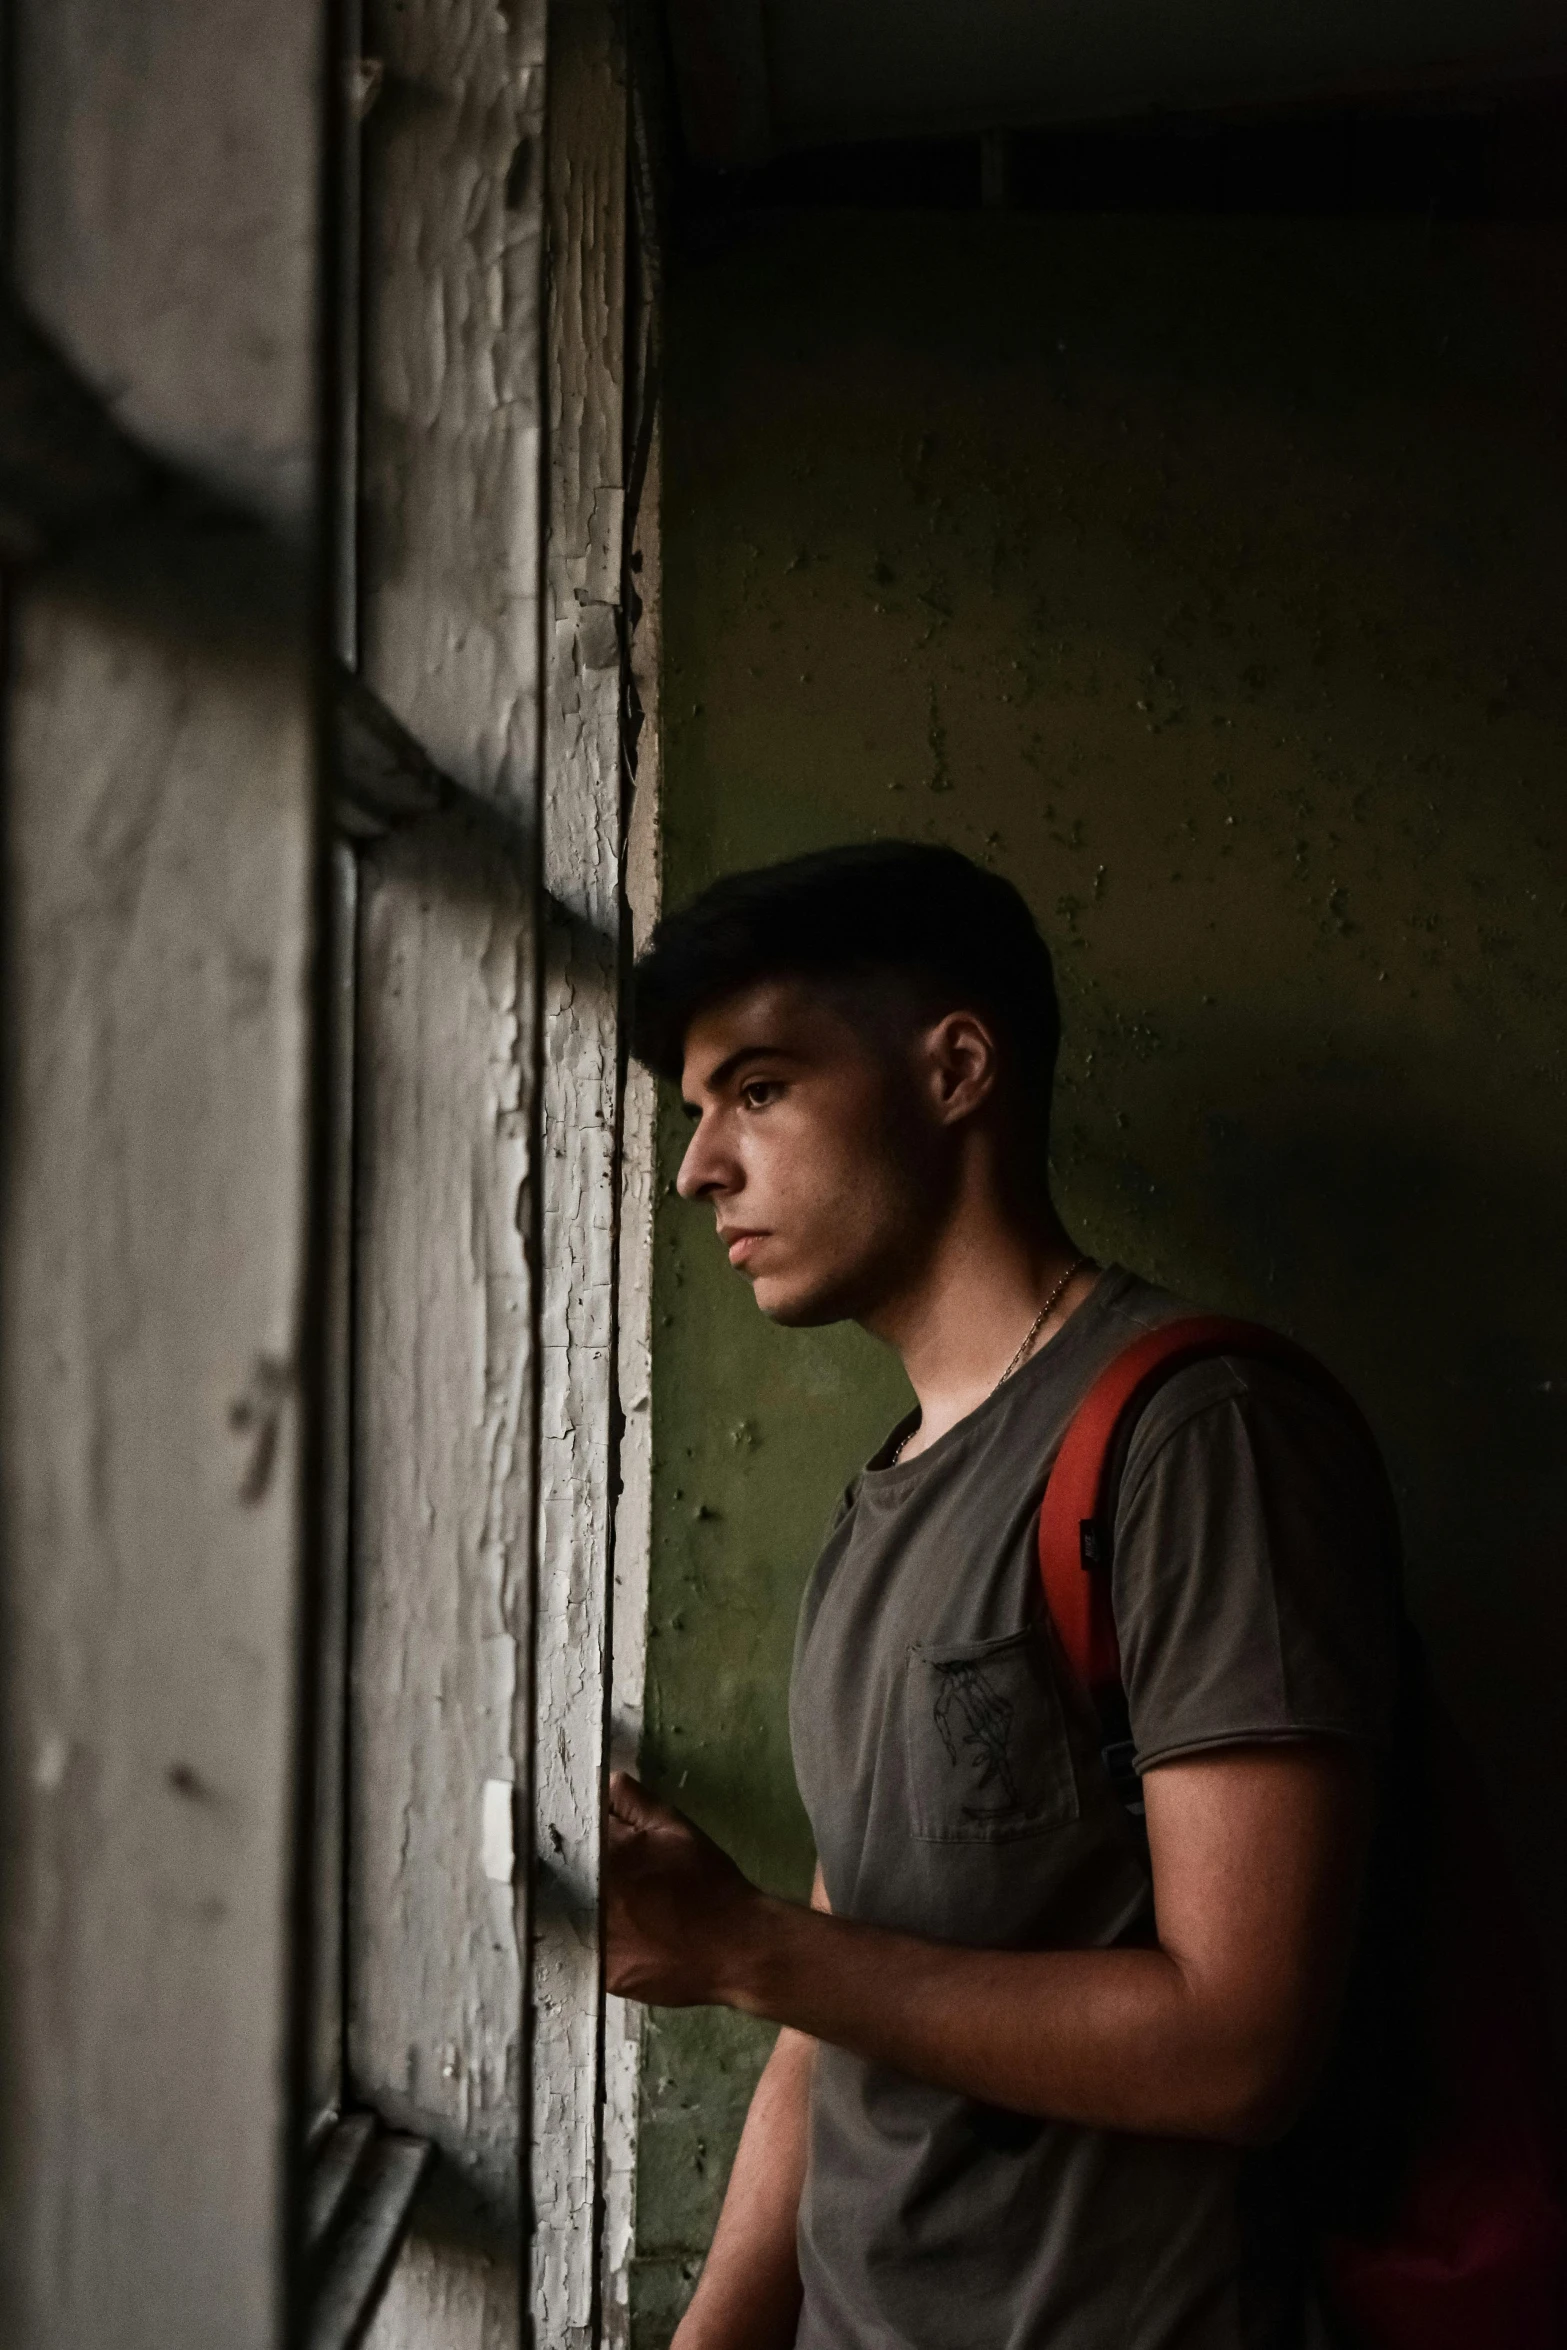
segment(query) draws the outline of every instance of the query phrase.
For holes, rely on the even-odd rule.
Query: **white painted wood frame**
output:
[[[18,277],[75,367],[207,507],[127,508],[32,574],[12,606],[7,895],[10,1136],[0,1357],[6,1459],[0,2202],[0,2329],[27,2350],[282,2344],[290,2329],[292,2207],[307,2117],[341,2096],[435,2142],[435,2182],[372,2330],[376,2350],[491,2350],[624,2339],[635,2133],[636,2031],[602,1996],[595,1891],[607,1736],[634,1757],[645,1585],[650,1091],[634,1079],[626,1124],[619,1002],[627,928],[624,685],[626,75],[617,14],[597,1],[363,0],[333,17],[362,40],[344,86],[310,0],[255,13],[251,0],[23,0],[16,47]],[[325,639],[459,791],[437,813],[322,862],[317,691]],[[349,115],[336,227],[342,312],[323,331],[316,298],[327,97]],[[335,479],[316,456],[324,350],[344,385]],[[327,1150],[316,1140],[321,1062],[351,1080]],[[645,788],[633,817],[644,927],[655,859]],[[330,488],[341,563],[329,598],[314,568]]]
[[[544,25],[542,3],[488,10],[457,0],[365,0],[363,252],[357,627],[360,675],[471,804],[394,835],[361,856],[355,1125],[357,1158],[353,1645],[350,1733],[348,2089],[438,2147],[436,2172],[369,2338],[381,2350],[510,2350],[524,2338],[527,1862],[537,1390],[537,1224],[540,288]]]
[[[323,18],[315,0],[23,0],[9,13],[13,283],[71,367],[185,484],[179,496],[80,511],[70,545],[11,582],[6,717],[4,1227],[0,1956],[0,2337],[15,2350],[281,2350],[287,2327],[288,2192],[300,2117],[296,1874],[301,1803],[312,1303],[309,1294],[318,816],[314,664]]]
[[[604,2010],[596,1898],[610,1687],[618,1416],[617,1316],[625,765],[623,761],[627,80],[620,12],[604,0],[551,0],[546,200],[547,237],[543,876],[548,898],[543,994],[541,1423],[533,1792],[538,1893],[533,1924],[531,2197],[533,2216],[531,2320],[539,2350],[584,2350],[602,2338]]]
[[[382,86],[365,126],[363,489],[357,629],[361,674],[471,804],[396,835],[361,857],[356,1098],[358,1299],[349,2070],[351,2088],[396,2122],[434,2136],[444,2160],[372,2334],[375,2350],[597,2342],[605,2293],[622,2312],[636,2079],[622,2028],[612,2100],[618,2171],[607,2199],[600,2117],[607,2086],[595,1892],[608,1714],[620,1379],[647,1390],[644,1322],[618,1340],[623,889],[625,64],[613,10],[575,5],[482,20],[431,1],[391,13],[369,5],[364,35]],[[618,2270],[606,2286],[599,2253],[615,2197]],[[642,1627],[633,1601],[619,1610],[633,1652]],[[632,1181],[646,1193],[644,1113]],[[548,37],[548,120],[539,64]]]
[[[619,1491],[615,1506],[611,1641],[609,1762],[634,1771],[640,1759],[647,1657],[648,1582],[652,1531],[652,1286],[657,1092],[652,1073],[632,1062],[627,1066],[622,1111],[617,1358],[619,1406]],[[626,890],[631,946],[636,953],[647,943],[661,903],[660,794],[660,533],[661,435],[655,414],[638,506],[630,527],[636,586],[629,647],[630,680],[640,716],[627,827]],[[629,2341],[631,2272],[635,2251],[637,2152],[642,2050],[641,2007],[606,1997],[601,2173],[603,2206],[600,2328],[605,2350],[622,2350]]]

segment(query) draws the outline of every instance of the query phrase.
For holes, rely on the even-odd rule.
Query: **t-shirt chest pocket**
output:
[[[913,1646],[905,1670],[904,1725],[912,1833],[921,1840],[939,1842],[1001,1841],[1035,1835],[1069,1824],[1079,1816],[1079,1799],[1063,1707],[1042,1625],[1001,1639],[950,1646]]]

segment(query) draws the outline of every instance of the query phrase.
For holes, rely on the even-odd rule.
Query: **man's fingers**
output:
[[[642,1828],[654,1825],[663,1813],[663,1807],[656,1803],[633,1775],[624,1771],[614,1771],[610,1777],[608,1795],[608,1811],[611,1818],[631,1828]]]
[[[604,1848],[606,1859],[612,1862],[626,1847],[634,1842],[638,1831],[611,1811],[606,1818]]]

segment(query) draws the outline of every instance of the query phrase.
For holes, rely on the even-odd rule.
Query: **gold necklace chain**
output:
[[[1041,1306],[1016,1352],[983,1400],[988,1401],[1014,1374],[1023,1364],[1051,1313],[1059,1302],[1070,1282],[1079,1271],[1094,1261],[1086,1255],[1080,1255],[1072,1260]],[[917,1429],[918,1423],[899,1442],[886,1466],[890,1468],[899,1462],[907,1443]]]

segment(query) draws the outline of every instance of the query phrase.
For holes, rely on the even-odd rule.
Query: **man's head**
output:
[[[1045,1201],[1049,1104],[1060,1026],[1049,955],[1018,891],[950,849],[892,842],[840,848],[724,879],[660,923],[634,977],[633,1050],[656,1071],[680,1082],[697,1125],[678,1178],[683,1196],[709,1200],[733,1262],[752,1282],[762,1310],[788,1324],[875,1317],[876,1305],[914,1273],[965,1188],[981,1177],[1018,1201]]]

